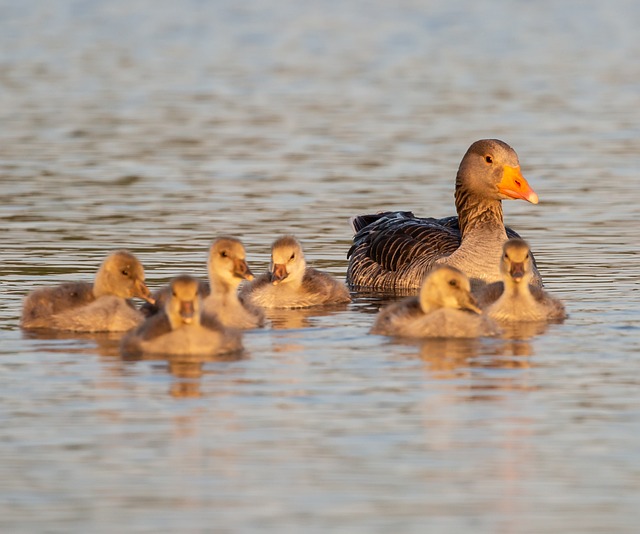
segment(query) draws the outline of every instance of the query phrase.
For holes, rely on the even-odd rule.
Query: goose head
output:
[[[179,328],[184,325],[199,324],[200,300],[198,292],[198,281],[192,277],[187,275],[175,277],[170,284],[170,296],[164,308],[173,329]]]
[[[210,248],[208,260],[208,267],[209,277],[212,284],[218,281],[235,288],[244,280],[253,280],[254,277],[247,264],[246,259],[246,252],[240,240],[230,237],[220,237],[213,242]]]
[[[271,253],[271,275],[273,285],[300,282],[304,274],[306,267],[306,263],[301,245],[295,237],[291,236],[284,236],[273,242]]]
[[[538,204],[538,196],[530,186],[521,173],[518,157],[514,149],[507,144],[497,139],[487,139],[474,142],[469,148],[461,161],[456,180],[456,205],[462,205],[470,195],[482,200],[497,201],[509,199],[522,199],[534,204]]]
[[[124,250],[120,250],[112,253],[103,261],[96,275],[94,282],[93,290],[96,297],[107,295],[112,295],[127,299],[135,297],[141,298],[153,304],[154,300],[151,296],[149,290],[144,281],[145,277],[143,266],[135,256],[129,252]]]
[[[432,270],[425,280],[420,293],[420,306],[425,313],[440,308],[448,308],[466,310],[479,314],[481,311],[476,301],[471,293],[470,282],[466,275],[459,270],[449,266],[439,266]]]
[[[501,260],[501,272],[505,281],[514,284],[523,284],[528,285],[533,277],[533,269],[531,255],[529,246],[524,240],[517,238],[507,240],[503,247],[503,254]]]

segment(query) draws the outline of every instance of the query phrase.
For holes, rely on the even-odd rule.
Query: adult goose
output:
[[[392,336],[419,338],[469,338],[495,335],[500,331],[493,321],[483,314],[471,293],[469,280],[462,272],[455,268],[443,265],[435,268],[428,275],[421,289],[419,296],[408,297],[401,301],[393,303],[383,309],[378,315],[370,333]]]
[[[26,329],[49,329],[80,332],[125,331],[141,323],[144,318],[143,314],[132,306],[128,299],[136,297],[154,302],[144,281],[145,276],[143,267],[137,258],[128,251],[120,250],[112,253],[104,260],[95,276],[94,282],[69,282],[56,286],[37,289],[28,295],[24,302],[21,319],[21,326]]]
[[[559,321],[566,318],[565,308],[561,301],[553,297],[539,287],[531,285],[533,274],[533,266],[529,245],[521,239],[514,238],[509,240],[504,244],[502,257],[500,265],[503,281],[487,285],[478,297],[488,315],[499,322],[554,321]]]
[[[463,271],[475,283],[490,283],[501,279],[499,267],[503,243],[510,237],[519,237],[517,233],[504,226],[501,200],[507,199],[522,199],[537,205],[538,197],[521,174],[518,156],[510,146],[500,140],[488,139],[474,142],[464,155],[457,174],[455,186],[455,204],[458,216],[441,219],[415,217],[412,212],[389,212],[353,217],[352,222],[355,233],[353,244],[348,253],[349,260],[347,280],[351,287],[365,287],[388,290],[419,288],[427,273],[438,264],[451,265]],[[543,285],[534,262],[533,269],[533,284]]]

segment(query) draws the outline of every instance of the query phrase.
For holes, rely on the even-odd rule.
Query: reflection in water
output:
[[[169,394],[173,397],[198,397],[202,396],[201,389],[201,380],[206,371],[204,367],[206,363],[213,363],[236,362],[247,358],[247,354],[243,351],[220,355],[170,355],[164,356],[156,354],[140,354],[136,355],[126,354],[121,355],[124,361],[154,361],[167,362],[167,370],[176,380],[172,383]]]
[[[327,317],[334,315],[347,309],[348,304],[340,304],[328,306],[319,306],[306,308],[286,309],[264,309],[265,316],[270,323],[272,328],[277,330],[286,329],[299,329],[312,327],[318,321],[313,321],[314,318]]]
[[[468,339],[430,339],[421,341],[419,348],[419,354],[429,371],[435,373],[438,378],[450,378],[466,372],[472,368],[493,368],[497,369],[516,368],[527,368],[531,366],[531,361],[529,357],[534,353],[530,344],[524,341],[511,341]]]
[[[22,330],[22,335],[25,340],[29,339],[43,341],[39,346],[40,350],[55,353],[67,353],[71,352],[95,354],[97,352],[100,356],[109,357],[119,357],[120,353],[119,347],[122,336],[122,332],[88,333],[40,329],[38,330]],[[74,343],[70,345],[57,343],[58,340],[81,341],[87,341],[91,347],[90,350]],[[46,341],[51,341],[51,343],[46,343]]]
[[[549,323],[542,321],[535,321],[531,322],[523,322],[499,323],[502,331],[501,337],[504,339],[521,340],[527,340],[545,333],[549,327]]]

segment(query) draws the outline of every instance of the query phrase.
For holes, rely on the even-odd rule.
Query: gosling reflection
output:
[[[272,329],[277,330],[310,328],[317,323],[319,318],[331,316],[344,311],[347,309],[348,303],[312,308],[280,309],[264,309],[266,319],[270,322]]]
[[[427,339],[420,342],[418,355],[425,364],[425,369],[436,379],[449,379],[468,375],[479,369],[526,369],[532,367],[533,348],[529,342],[518,340],[491,340],[491,342],[475,339]],[[506,389],[514,389],[513,377],[498,377],[491,385],[492,389],[498,387]]]
[[[146,361],[167,362],[167,370],[175,379],[170,388],[169,395],[175,398],[195,398],[202,397],[202,377],[214,371],[208,370],[205,365],[215,363],[226,363],[240,361],[247,358],[244,351],[224,354],[194,355],[164,355],[145,353],[128,353],[122,354],[122,359],[129,362],[138,361]]]
[[[63,331],[44,329],[46,330],[22,330],[22,336],[24,340],[32,340],[43,341],[38,348],[43,351],[54,353],[58,353],[95,354],[97,348],[97,353],[101,356],[105,357],[116,358],[120,357],[120,341],[122,337],[122,333],[118,332],[107,332],[91,333],[85,332]],[[57,343],[61,340],[78,341],[90,341],[93,346],[80,346]]]
[[[532,358],[535,352],[531,343],[524,339],[476,338],[430,338],[419,340],[396,338],[388,342],[390,348],[394,346],[415,347],[415,351],[405,352],[405,357],[414,358],[418,357],[424,364],[425,370],[434,378],[441,380],[457,378],[468,376],[478,369],[526,369],[532,367]],[[512,378],[497,377],[496,383],[504,383],[508,389],[513,389]]]

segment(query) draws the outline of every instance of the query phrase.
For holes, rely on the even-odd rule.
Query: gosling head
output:
[[[246,259],[246,253],[243,245],[238,239],[230,237],[220,237],[213,242],[210,248],[208,260],[208,268],[210,280],[213,284],[218,281],[235,288],[244,280],[253,280],[254,277],[247,264]]]
[[[531,255],[529,246],[524,240],[517,238],[507,240],[503,247],[503,254],[501,260],[501,271],[505,281],[510,281],[516,284],[529,284],[533,276],[533,271]]]
[[[466,310],[480,314],[481,310],[471,293],[470,282],[466,275],[459,270],[450,266],[439,266],[430,272],[425,281],[421,289],[420,296],[420,304],[422,309],[425,313],[440,308],[448,308]]]
[[[295,237],[288,235],[280,238],[273,243],[271,251],[271,272],[272,282],[274,285],[288,283],[293,283],[301,281],[306,268],[306,263],[301,245]]]
[[[150,296],[150,292],[144,281],[145,277],[143,266],[135,256],[129,252],[124,250],[119,250],[109,255],[102,263],[96,275],[94,282],[94,293],[96,297],[107,295],[112,295],[127,299],[135,297],[139,297],[153,304],[156,301]]]
[[[186,325],[199,324],[200,300],[198,292],[198,281],[192,277],[187,275],[182,275],[173,279],[170,285],[171,294],[165,306],[165,310],[173,329]]]

